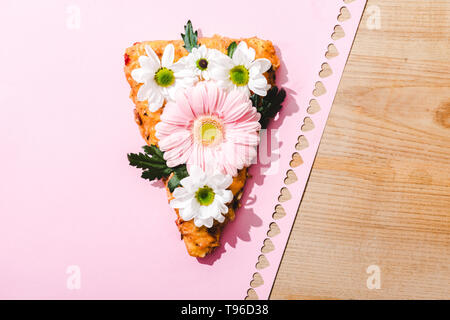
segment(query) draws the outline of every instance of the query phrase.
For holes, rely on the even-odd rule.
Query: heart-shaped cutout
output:
[[[261,252],[264,253],[268,253],[276,249],[269,237],[264,240],[264,244],[262,248],[261,247]]]
[[[322,95],[326,93],[326,89],[322,82],[321,81],[317,81],[315,85],[315,88],[313,92],[313,95],[317,97]]]
[[[274,222],[272,222],[269,226],[269,231],[267,231],[267,236],[271,237],[271,238],[275,237],[280,234],[280,227]]]
[[[259,299],[254,289],[250,288],[247,292],[247,297],[246,295],[245,300],[259,300]]]
[[[321,67],[321,72],[320,70],[319,75],[321,78],[325,78],[331,76],[333,72],[329,64],[325,62],[326,63],[323,63]]]
[[[337,40],[341,39],[346,36],[345,35],[344,29],[340,25],[336,25],[334,29],[334,31],[331,37],[333,40]]]
[[[262,276],[257,272],[253,274],[252,282],[251,280],[250,285],[253,289],[254,288],[258,287],[264,284],[264,282]]]
[[[260,270],[261,269],[263,269],[269,266],[270,265],[267,259],[264,255],[260,255],[258,258],[258,261],[256,265],[256,268]]]
[[[271,237],[272,238],[276,236],[281,232],[278,225],[274,222],[272,222],[269,227],[269,231],[267,232],[267,236]]]
[[[289,191],[286,187],[283,187],[280,191],[280,196],[279,194],[278,201],[281,202],[285,202],[291,199],[292,197]]]
[[[290,166],[293,168],[300,166],[302,163],[303,165],[303,160],[301,156],[300,156],[297,152],[292,155],[292,160],[290,162]]]
[[[309,144],[305,136],[301,135],[300,137],[299,135],[298,141],[295,147],[298,150],[302,150],[306,149],[309,145]]]
[[[307,107],[307,112],[310,114],[314,114],[320,111],[320,106],[317,100],[315,99],[311,99],[310,102],[308,109]]]
[[[327,59],[331,59],[339,55],[339,53],[335,45],[333,44],[329,44],[328,47],[327,51],[325,55],[325,56]]]
[[[287,185],[291,184],[297,181],[298,179],[295,173],[292,169],[289,169],[287,172],[285,180],[284,178],[284,183]]]
[[[314,125],[313,121],[308,117],[306,117],[302,126],[301,125],[301,130],[305,132],[313,130],[315,126]]]
[[[283,218],[286,214],[285,210],[284,209],[281,204],[278,204],[275,208],[275,212],[273,213],[272,218],[276,220]]]
[[[340,10],[340,14],[339,14],[337,19],[340,23],[341,22],[345,21],[351,18],[351,16],[350,12],[347,7],[342,7]]]

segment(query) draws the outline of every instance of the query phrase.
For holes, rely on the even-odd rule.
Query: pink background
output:
[[[342,1],[266,1],[175,1],[4,1],[0,5],[0,22],[2,71],[0,75],[0,143],[2,155],[0,159],[0,298],[115,299],[177,298],[192,299],[241,299],[245,297],[283,182],[309,101],[330,39]],[[232,37],[256,36],[274,41],[282,61],[277,82],[288,90],[288,97],[280,116],[271,127],[277,130],[278,140],[272,147],[280,157],[265,175],[268,165],[254,165],[237,219],[225,229],[221,248],[207,259],[196,259],[188,256],[175,224],[175,215],[168,205],[165,192],[160,183],[150,183],[141,179],[139,170],[129,166],[125,154],[139,151],[144,142],[133,119],[133,108],[123,70],[123,52],[136,41],[178,38],[188,18],[208,37],[215,33]],[[316,128],[306,134],[310,147],[300,153],[305,164],[295,169],[298,181],[288,187],[294,199],[282,204],[288,215],[278,222],[282,234],[272,239],[277,249],[266,255],[271,265],[260,272],[265,284],[255,290],[260,298],[268,297],[346,60],[365,2],[358,0],[347,5],[353,17],[342,24],[347,36],[335,42],[341,55],[329,62],[335,74],[323,81],[328,93],[318,99],[323,110],[311,117]],[[74,264],[81,268],[81,289],[68,290],[66,268]],[[70,15],[66,9],[75,4],[80,10],[80,29],[69,29],[66,25]]]

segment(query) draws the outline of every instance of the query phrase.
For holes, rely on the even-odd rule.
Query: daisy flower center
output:
[[[168,68],[162,67],[155,74],[155,81],[159,86],[163,87],[167,87],[172,85],[175,81],[175,79],[174,72]]]
[[[202,59],[197,60],[196,64],[197,64],[198,69],[202,70],[202,71],[206,70],[208,66],[208,61],[204,58],[200,58]]]
[[[248,84],[249,80],[249,71],[243,65],[239,65],[234,67],[230,70],[230,78],[233,83],[237,86],[243,86]]]
[[[218,118],[207,116],[202,118],[198,119],[194,122],[194,137],[197,142],[206,146],[211,146],[219,144],[223,138],[223,131],[222,126]]]
[[[212,188],[211,188],[208,186],[204,186],[204,187],[197,189],[199,190],[195,193],[195,197],[200,205],[204,206],[208,206],[213,203],[215,197],[215,193]]]

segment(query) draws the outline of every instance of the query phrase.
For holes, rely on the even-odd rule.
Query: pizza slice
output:
[[[160,179],[165,183],[170,206],[174,208],[177,215],[176,223],[190,255],[196,257],[204,257],[220,245],[220,235],[226,224],[234,219],[248,174],[247,169],[256,159],[260,132],[278,112],[285,97],[285,90],[275,87],[275,73],[280,63],[272,43],[258,38],[232,39],[216,35],[209,38],[199,38],[189,20],[181,40],[138,42],[126,49],[124,71],[131,90],[130,96],[135,105],[134,116],[146,145],[142,153],[128,155],[130,164],[142,170],[142,178],[150,180]]]

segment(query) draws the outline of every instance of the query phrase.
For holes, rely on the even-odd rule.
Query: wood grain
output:
[[[381,30],[369,30],[367,26],[370,10],[365,12],[343,77],[284,257],[271,294],[271,299],[450,299],[450,43],[450,1],[396,0],[369,0],[366,8],[375,5],[381,9]],[[381,289],[369,290],[366,285],[368,266],[375,264],[381,268]]]

